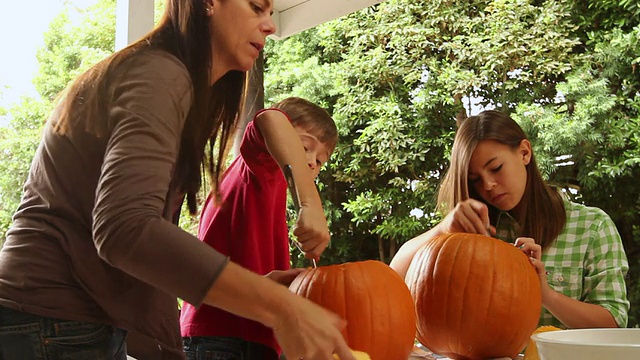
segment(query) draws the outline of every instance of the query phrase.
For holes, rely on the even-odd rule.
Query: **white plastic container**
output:
[[[552,331],[535,334],[530,338],[536,342],[539,356],[541,360],[640,360],[640,329],[636,328],[624,329],[614,328],[612,329],[583,329]]]

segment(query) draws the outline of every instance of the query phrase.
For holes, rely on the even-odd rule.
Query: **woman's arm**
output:
[[[336,315],[305,299],[292,293],[285,287],[249,271],[233,263],[229,263],[223,270],[218,278],[206,295],[204,302],[209,305],[219,307],[233,313],[259,322],[273,329],[277,340],[288,359],[315,359],[322,360],[331,359],[331,355],[335,352],[344,360],[355,360],[341,334],[341,330],[345,326],[345,322]]]

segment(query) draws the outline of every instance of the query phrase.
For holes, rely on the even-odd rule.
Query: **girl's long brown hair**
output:
[[[469,163],[473,152],[480,141],[493,140],[515,149],[520,145],[521,141],[527,138],[523,130],[511,117],[498,111],[488,110],[464,120],[456,133],[451,156],[450,167],[442,181],[438,196],[438,208],[445,213],[451,211],[458,202],[471,198],[484,202],[489,208],[491,222],[495,227],[499,210],[488,203],[477,194],[468,179]],[[532,152],[531,160],[527,166],[527,185],[517,212],[510,214],[519,222],[523,231],[521,235],[531,237],[544,249],[553,243],[564,227],[566,222],[566,214],[562,197],[555,189],[543,180]]]
[[[163,17],[155,28],[141,39],[100,62],[81,75],[59,96],[58,120],[53,126],[54,131],[63,134],[70,131],[79,123],[83,123],[84,129],[99,136],[107,136],[107,121],[95,121],[107,115],[111,99],[108,89],[109,77],[112,70],[136,52],[151,48],[164,50],[177,57],[186,67],[190,75],[193,88],[193,100],[183,130],[174,176],[174,187],[186,195],[189,210],[193,215],[197,210],[196,195],[202,183],[202,170],[204,166],[211,175],[213,191],[217,191],[217,187],[223,168],[228,140],[234,129],[236,120],[241,112],[246,92],[247,73],[239,71],[229,71],[211,87],[209,83],[212,63],[211,38],[205,0],[167,0]],[[74,116],[82,106],[83,116]],[[214,154],[216,141],[219,141],[216,158]]]

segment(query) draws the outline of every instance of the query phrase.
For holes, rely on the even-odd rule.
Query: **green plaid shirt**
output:
[[[609,310],[619,327],[626,327],[628,319],[629,301],[627,300],[626,287],[624,278],[628,270],[628,263],[620,236],[611,218],[602,209],[565,201],[567,220],[565,227],[556,240],[542,255],[542,260],[545,265],[549,286],[556,291],[576,300],[599,305]],[[552,325],[567,328],[543,307],[538,325]]]

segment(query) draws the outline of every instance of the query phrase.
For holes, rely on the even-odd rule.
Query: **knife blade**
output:
[[[287,184],[290,193],[293,201],[295,212],[296,210],[296,216],[299,216],[300,212],[300,202],[298,193],[294,178],[293,179],[292,169],[290,164],[286,164],[283,169],[283,171]],[[306,253],[302,249],[301,244],[295,239],[291,239],[294,245],[299,249],[302,254]],[[316,260],[312,258],[311,261],[314,268],[318,267],[317,266]]]

